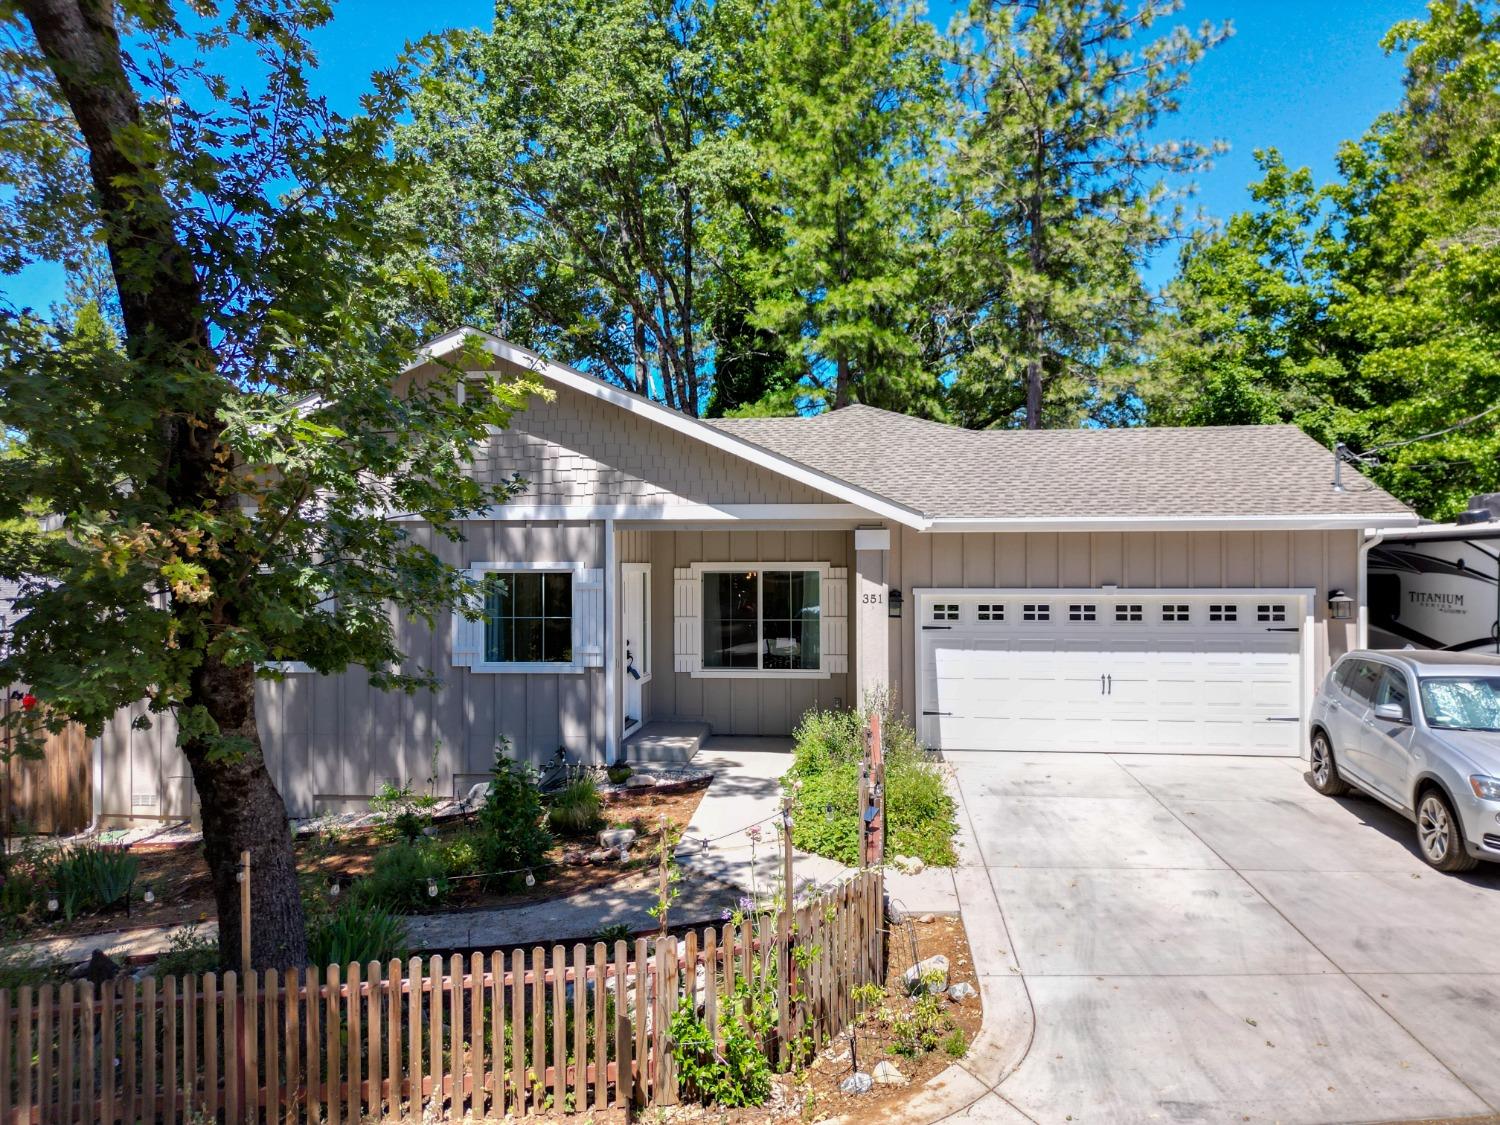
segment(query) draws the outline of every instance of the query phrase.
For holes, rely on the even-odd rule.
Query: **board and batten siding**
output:
[[[264,680],[257,684],[257,720],[268,765],[293,818],[362,807],[383,781],[398,780],[425,790],[432,776],[439,796],[461,795],[489,774],[497,737],[509,737],[516,757],[541,765],[563,745],[573,761],[602,762],[605,708],[603,668],[556,674],[493,674],[450,666],[451,628],[445,619],[434,629],[404,617],[397,622],[398,643],[408,655],[408,668],[433,668],[443,685],[435,691],[387,692],[371,687],[362,668],[331,676],[292,672],[279,682]],[[156,716],[149,732],[130,728],[139,706],[120,712],[104,734],[105,805],[101,812],[112,820],[132,817],[186,817],[190,812],[191,789],[171,718]],[[482,562],[573,562],[592,568],[603,566],[602,526],[595,523],[523,523],[477,522],[466,525],[467,542],[450,544],[421,524],[408,525],[413,537],[456,566]],[[137,803],[154,794],[157,808]]]
[[[890,620],[890,675],[902,708],[914,707],[917,610],[912,590],[932,587],[1009,588],[1097,588],[1107,584],[1144,589],[1247,587],[1315,589],[1313,655],[1315,676],[1320,678],[1332,661],[1356,645],[1357,621],[1330,621],[1325,597],[1331,588],[1341,588],[1353,595],[1358,587],[1359,531],[1222,531],[1054,533],[923,533],[905,529],[894,531],[886,565],[888,586],[902,589],[908,600],[901,620]]]
[[[674,569],[690,567],[694,562],[816,562],[847,568],[852,562],[852,532],[836,530],[791,530],[783,531],[689,531],[648,533],[651,556],[653,672],[651,710],[652,717],[709,722],[714,733],[753,736],[789,736],[805,712],[814,708],[828,709],[851,704],[851,675],[845,672],[811,679],[745,678],[695,678],[688,672],[675,672],[673,648]],[[852,633],[854,614],[849,613]]]

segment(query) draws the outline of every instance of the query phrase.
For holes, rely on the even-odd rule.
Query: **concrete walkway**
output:
[[[778,832],[782,795],[780,780],[791,764],[790,739],[715,736],[707,740],[692,765],[716,773],[692,819],[677,854],[685,875],[707,876],[734,885],[744,893],[769,894],[779,883],[782,861]],[[887,894],[896,910],[914,914],[958,914],[958,899],[952,870],[929,869],[916,876],[887,871]],[[852,870],[834,860],[799,851],[794,853],[794,877],[799,887],[830,882]],[[705,851],[700,842],[706,839],[712,841]]]
[[[953,758],[974,840],[956,879],[985,1004],[985,1028],[971,1055],[906,1107],[901,1119],[1052,1123],[1202,1121],[1308,1123],[1463,1118],[1500,1110],[1500,1083],[1493,1063],[1500,1054],[1500,867],[1457,878],[1435,873],[1415,855],[1410,824],[1371,800],[1322,798],[1305,783],[1298,760],[1131,755],[977,753]]]

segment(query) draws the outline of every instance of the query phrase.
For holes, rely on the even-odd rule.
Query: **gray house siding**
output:
[[[888,621],[890,678],[903,708],[914,702],[916,610],[909,595],[913,589],[930,587],[1095,588],[1111,583],[1124,588],[1193,588],[1248,587],[1316,589],[1313,648],[1314,675],[1320,677],[1337,657],[1356,645],[1357,621],[1328,619],[1326,594],[1335,587],[1353,594],[1359,583],[1359,531],[1238,531],[1058,533],[921,533],[902,528],[893,532],[886,566],[887,584],[908,594],[908,606],[901,619]]]
[[[673,570],[697,562],[821,562],[848,567],[851,563],[852,533],[848,531],[688,531],[649,533],[652,591],[651,601],[653,648],[652,715],[708,722],[716,734],[789,735],[806,710],[843,706],[851,702],[851,676],[845,672],[818,679],[704,679],[673,670]]]

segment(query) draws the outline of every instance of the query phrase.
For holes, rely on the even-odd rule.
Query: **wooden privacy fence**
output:
[[[92,817],[92,745],[81,726],[69,724],[61,732],[44,732],[41,757],[24,757],[14,750],[12,735],[8,729],[0,737],[0,754],[4,759],[4,768],[0,775],[3,801],[0,822],[7,837],[20,831],[60,835],[85,829]],[[3,709],[7,715],[18,705],[10,698],[11,688],[4,691]]]
[[[798,1046],[816,1047],[845,1028],[855,1013],[854,986],[883,977],[883,893],[879,871],[867,871],[797,907],[790,945],[779,939],[779,917],[690,932],[684,941],[594,943],[485,954],[289,971],[54,985],[0,992],[0,1123],[181,1122],[194,1112],[227,1122],[344,1121],[435,1111],[448,1117],[583,1111],[621,1105],[673,1104],[679,1092],[666,1031],[674,1013],[688,999],[718,1042],[741,1009],[736,987],[746,983],[777,998],[778,1027],[765,1048],[783,1063]]]

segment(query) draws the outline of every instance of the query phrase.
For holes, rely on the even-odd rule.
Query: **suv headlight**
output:
[[[1500,801],[1500,778],[1481,775],[1473,775],[1469,779],[1474,794],[1481,799],[1495,801]]]

